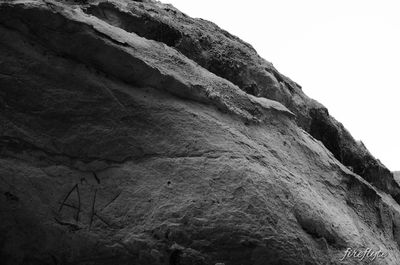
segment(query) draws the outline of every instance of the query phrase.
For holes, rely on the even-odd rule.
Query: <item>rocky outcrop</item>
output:
[[[1,2],[0,7],[0,199],[0,259],[7,264],[164,264],[174,265],[205,264],[340,264],[346,248],[369,248],[382,250],[387,257],[375,259],[375,264],[395,264],[400,258],[398,187],[389,171],[382,165],[336,121],[331,117],[323,106],[305,96],[297,84],[277,72],[272,65],[259,57],[251,46],[206,21],[189,18],[171,6],[149,1],[92,1],[88,2],[24,0]],[[345,264],[360,264],[357,259],[347,258]]]
[[[251,46],[221,29],[214,24],[204,20],[198,20],[188,17],[172,6],[158,3],[136,4],[114,0],[105,2],[94,2],[86,7],[87,12],[115,26],[134,33],[147,39],[158,41],[172,47],[211,72],[230,81],[249,94],[278,101],[296,114],[298,125],[324,144],[334,155],[338,160],[368,181],[382,190],[387,191],[400,201],[399,188],[390,171],[370,154],[363,144],[355,141],[342,124],[329,115],[328,110],[320,104],[306,96],[299,85],[281,74],[268,62],[261,58]]]

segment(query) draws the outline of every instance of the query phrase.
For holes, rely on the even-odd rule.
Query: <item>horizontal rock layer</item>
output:
[[[375,264],[395,264],[400,257],[398,186],[391,173],[372,156],[361,143],[356,143],[342,125],[329,116],[325,108],[305,95],[297,84],[277,72],[273,66],[258,56],[252,47],[207,21],[189,18],[171,6],[149,1],[93,1],[89,3],[23,0],[2,2],[0,6],[0,216],[0,259],[7,264],[227,264],[339,264],[347,248],[370,248],[383,250],[388,257],[375,260]],[[356,259],[347,259],[348,264],[360,264]]]

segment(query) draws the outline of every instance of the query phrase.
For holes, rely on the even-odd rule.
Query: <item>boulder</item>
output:
[[[25,0],[0,2],[0,259],[5,264],[94,264],[198,265],[303,264],[361,264],[359,259],[350,256],[341,262],[348,248],[381,250],[385,255],[374,260],[374,264],[396,264],[400,258],[400,226],[397,184],[390,173],[330,115],[323,106],[305,96],[298,85],[282,75],[269,63],[258,56],[252,47],[209,22],[188,17],[171,6],[151,1],[82,1]]]

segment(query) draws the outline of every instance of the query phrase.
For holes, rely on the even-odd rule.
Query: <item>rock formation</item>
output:
[[[361,142],[355,141],[342,125],[330,116],[326,108],[303,93],[300,86],[277,71],[272,64],[261,58],[250,45],[205,20],[190,18],[173,7],[153,1],[105,0],[82,1],[20,0],[0,2],[0,220],[0,259],[7,264],[143,264],[156,265],[223,264],[227,265],[276,264],[361,264],[355,257],[340,261],[348,248],[381,250],[387,256],[373,260],[373,264],[398,264],[400,237],[400,189],[391,172],[370,154]]]
[[[400,171],[397,171],[393,172],[394,177],[397,183],[400,183]]]

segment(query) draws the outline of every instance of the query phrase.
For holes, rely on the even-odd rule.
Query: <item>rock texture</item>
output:
[[[275,100],[281,103],[296,114],[298,125],[324,144],[341,163],[352,168],[358,174],[381,189],[387,191],[394,196],[396,200],[400,200],[399,187],[393,180],[391,172],[372,156],[362,143],[356,142],[343,126],[333,118],[329,116],[328,110],[320,104],[306,96],[302,91],[300,86],[277,71],[272,64],[262,59],[250,45],[222,30],[212,23],[202,20],[195,20],[186,16],[171,6],[162,5],[158,3],[133,5],[123,1],[110,1],[93,4],[86,8],[87,12],[115,26],[136,34],[142,37],[164,43],[177,50],[209,71],[231,82],[250,94]]]
[[[6,264],[165,264],[173,265],[206,264],[361,264],[355,259],[340,260],[347,248],[369,248],[382,250],[388,256],[376,260],[371,264],[397,264],[400,257],[399,187],[392,174],[343,128],[324,107],[304,94],[299,85],[279,73],[271,64],[259,57],[251,46],[207,21],[189,18],[171,6],[151,1],[87,1],[22,0],[0,2],[0,259]]]
[[[398,184],[399,182],[400,184],[400,171],[396,171],[394,172],[393,173],[394,177]]]

